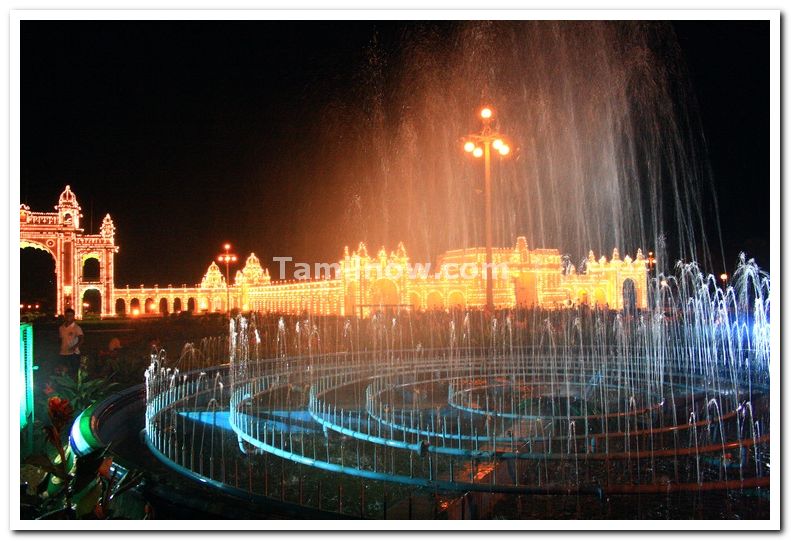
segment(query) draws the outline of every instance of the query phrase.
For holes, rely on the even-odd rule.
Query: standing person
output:
[[[67,308],[64,313],[64,320],[59,329],[59,334],[61,343],[60,350],[61,363],[65,365],[71,378],[76,376],[80,366],[80,352],[79,348],[85,338],[82,329],[75,321],[75,311],[71,308]]]

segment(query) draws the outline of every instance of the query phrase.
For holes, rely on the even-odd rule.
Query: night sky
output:
[[[311,197],[322,175],[307,164],[317,160],[320,129],[333,96],[343,95],[360,82],[360,67],[370,60],[370,45],[374,35],[382,48],[399,47],[404,32],[415,23],[383,22],[84,22],[22,21],[21,26],[21,201],[35,210],[51,212],[64,185],[70,184],[82,207],[85,232],[97,232],[105,212],[112,214],[117,229],[116,286],[196,283],[226,240],[241,257],[254,250],[273,271],[272,256],[285,255],[308,261],[337,261],[345,244],[363,240],[334,222],[333,211]],[[709,165],[717,192],[725,260],[731,271],[739,251],[745,251],[769,269],[769,22],[676,22],[672,25],[687,65],[708,150]],[[22,252],[22,300],[48,295],[47,257]],[[714,261],[723,261],[714,230],[707,232]],[[451,32],[454,23],[433,23],[432,32]],[[317,228],[316,214],[325,218]]]

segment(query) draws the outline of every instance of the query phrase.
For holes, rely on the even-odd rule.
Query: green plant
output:
[[[109,382],[110,378],[101,378],[87,379],[87,373],[81,368],[74,379],[67,376],[53,376],[52,381],[56,395],[67,400],[76,411],[82,411],[90,406],[95,402],[107,396],[114,388],[118,386],[117,383]]]

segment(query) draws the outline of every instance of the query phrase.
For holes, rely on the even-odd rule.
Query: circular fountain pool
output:
[[[215,492],[242,500],[265,516],[280,504],[297,516],[387,518],[768,518],[770,397],[769,386],[768,306],[759,287],[750,295],[705,286],[667,312],[667,308],[630,315],[601,310],[511,310],[491,316],[471,311],[415,315],[378,313],[367,319],[293,318],[253,314],[233,318],[229,331],[229,364],[211,368],[169,364],[161,355],[153,357],[145,379],[144,444],[161,465]]]

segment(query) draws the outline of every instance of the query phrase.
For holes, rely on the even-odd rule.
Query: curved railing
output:
[[[698,370],[684,360],[666,362],[661,386],[633,377],[632,367],[646,360],[633,353],[625,362],[608,364],[602,355],[598,364],[576,359],[551,360],[535,348],[522,348],[509,357],[500,354],[495,367],[481,350],[400,350],[231,362],[227,369],[184,374],[152,365],[147,375],[146,440],[161,458],[211,481],[255,492],[261,484],[261,471],[238,472],[239,464],[272,456],[287,464],[346,477],[379,481],[437,491],[540,494],[657,492],[767,486],[768,434],[761,433],[768,419],[763,404],[758,419],[752,405],[766,395],[764,374],[752,372],[736,389],[728,370]],[[536,404],[536,397],[553,396],[555,415],[546,404]],[[670,463],[681,466],[671,480],[667,475]]]

